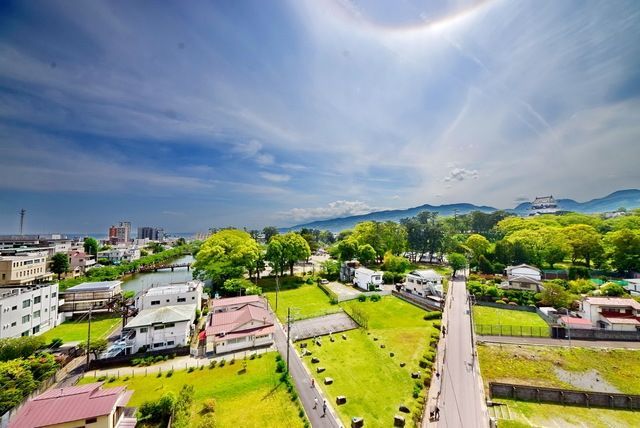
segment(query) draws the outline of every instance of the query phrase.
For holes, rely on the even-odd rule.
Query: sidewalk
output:
[[[640,349],[640,342],[612,341],[571,340],[535,337],[505,336],[483,336],[477,335],[477,342],[527,345],[542,346],[576,347],[595,348],[631,349]]]
[[[254,353],[262,354],[274,351],[276,349],[272,346],[267,348],[262,348],[258,350],[242,351],[209,358],[205,357],[195,358],[191,356],[181,356],[161,362],[145,367],[128,366],[109,369],[99,369],[86,372],[83,376],[90,376],[99,377],[104,376],[108,377],[115,376],[117,377],[122,376],[143,376],[171,370],[185,370],[191,367],[207,366],[213,360],[219,361],[223,359],[227,362],[232,359],[239,361],[250,356]]]

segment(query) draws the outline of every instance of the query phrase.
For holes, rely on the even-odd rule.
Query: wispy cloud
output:
[[[289,181],[292,178],[288,175],[284,174],[280,174],[265,172],[260,173],[260,175],[264,179],[272,182],[281,183]]]
[[[347,216],[365,214],[380,209],[371,206],[364,202],[360,201],[355,201],[339,200],[330,203],[324,207],[306,208],[294,208],[286,212],[282,213],[282,217],[291,219],[295,221],[305,221]]]

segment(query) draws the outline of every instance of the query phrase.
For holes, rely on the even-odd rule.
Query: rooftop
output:
[[[415,270],[410,272],[411,275],[414,275],[419,276],[423,278],[441,278],[443,277],[434,270],[430,269],[426,270]]]
[[[583,318],[579,318],[567,316],[563,316],[558,319],[562,322],[562,323],[570,325],[591,325],[591,322],[588,320]]]
[[[587,297],[583,300],[590,304],[595,305],[601,306],[618,307],[631,307],[636,310],[640,310],[640,303],[631,298],[609,297]]]
[[[191,321],[195,316],[196,304],[188,304],[186,305],[176,305],[142,310],[140,313],[126,324],[125,329],[148,326],[156,324],[172,323],[186,321]]]
[[[243,304],[247,303],[262,302],[260,297],[256,295],[250,295],[246,296],[236,297],[231,298],[213,299],[210,304],[211,308],[230,306]]]
[[[539,272],[541,272],[542,271],[538,268],[534,266],[526,264],[522,264],[518,265],[510,266],[506,267],[506,271],[508,272],[514,269],[519,268],[527,268],[535,270]]]
[[[83,385],[64,388],[54,388],[28,401],[17,413],[9,424],[9,428],[32,428],[72,422],[81,420],[84,425],[84,420],[89,418],[107,415],[117,406],[125,406],[134,391],[127,391],[124,386],[105,389],[101,388],[102,382]]]
[[[187,292],[192,291],[196,288],[202,284],[198,281],[188,281],[190,282],[169,284],[152,287],[146,290],[145,294],[148,296],[154,296],[170,294],[175,294]]]
[[[65,293],[83,292],[104,291],[109,291],[114,289],[118,287],[122,284],[122,281],[103,281],[99,282],[85,282],[77,285],[66,290]]]
[[[246,330],[260,328],[266,328],[264,324],[273,327],[273,319],[270,313],[264,309],[250,304],[246,304],[237,310],[226,312],[215,312],[211,313],[206,330],[207,335],[214,335],[224,332],[228,334],[237,330],[241,327],[252,321],[257,321],[261,324],[257,326],[251,326],[242,330]]]

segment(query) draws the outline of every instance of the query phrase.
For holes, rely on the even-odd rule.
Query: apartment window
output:
[[[85,424],[90,424],[95,423],[97,422],[97,418],[95,417],[91,418],[85,420]]]
[[[35,296],[34,299],[34,304],[37,304],[41,302],[41,296]]]
[[[174,345],[175,342],[172,340],[171,341],[167,341],[166,344],[168,346]]]
[[[35,318],[39,318],[41,314],[41,311],[39,310],[35,311],[34,310],[33,317]]]
[[[51,295],[52,299],[53,298],[57,296],[57,292],[53,292]]]
[[[51,311],[55,312],[56,308],[55,304],[54,306],[51,306]]]
[[[141,328],[140,329],[140,333],[146,333],[148,329],[146,328],[148,327],[143,327]]]
[[[154,344],[153,345],[154,348],[159,348],[164,346],[164,343],[156,343]]]
[[[2,275],[2,279],[5,280],[6,274],[3,273]]]
[[[22,332],[21,335],[22,337],[29,336],[29,330]]]
[[[184,302],[186,302],[186,298],[177,298],[177,302],[179,303]]]
[[[24,324],[30,321],[30,315],[24,315],[22,318],[22,323]]]
[[[160,330],[164,329],[164,325],[156,325],[152,328],[154,328],[154,330]]]
[[[31,307],[31,301],[29,298],[28,300],[24,300],[22,303],[22,307],[25,308],[29,307],[30,305]]]
[[[160,303],[160,301],[158,300],[153,300],[155,301],[151,301],[151,305],[159,305]]]
[[[38,333],[40,330],[40,326],[39,325],[32,328],[32,332],[34,335]]]
[[[14,311],[18,309],[17,305],[16,305],[12,307],[12,311]]]
[[[165,323],[165,328],[171,328],[175,326],[175,323],[167,323],[166,325]]]

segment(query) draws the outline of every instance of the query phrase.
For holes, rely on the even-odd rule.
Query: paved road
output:
[[[318,386],[311,387],[311,376],[304,366],[293,345],[290,349],[290,374],[293,379],[302,403],[313,428],[320,427],[337,428],[342,426],[334,412],[331,403],[327,399],[327,408],[326,415],[323,417],[322,405],[324,398]],[[275,341],[276,347],[286,361],[287,344],[286,335],[279,322],[276,321]],[[318,406],[314,410],[314,398],[318,399]]]
[[[446,350],[443,369],[441,375],[441,391],[438,403],[440,411],[440,418],[436,426],[440,427],[473,428],[484,428],[490,426],[476,360],[473,355],[473,343],[470,316],[468,311],[467,294],[464,279],[453,280],[449,289],[450,295],[446,306],[447,318],[446,322],[447,326],[444,345]]]
[[[574,347],[599,348],[634,349],[640,349],[640,342],[614,341],[604,341],[570,340],[534,337],[498,336],[477,336],[477,341],[480,342],[492,343],[515,344],[528,345]]]

